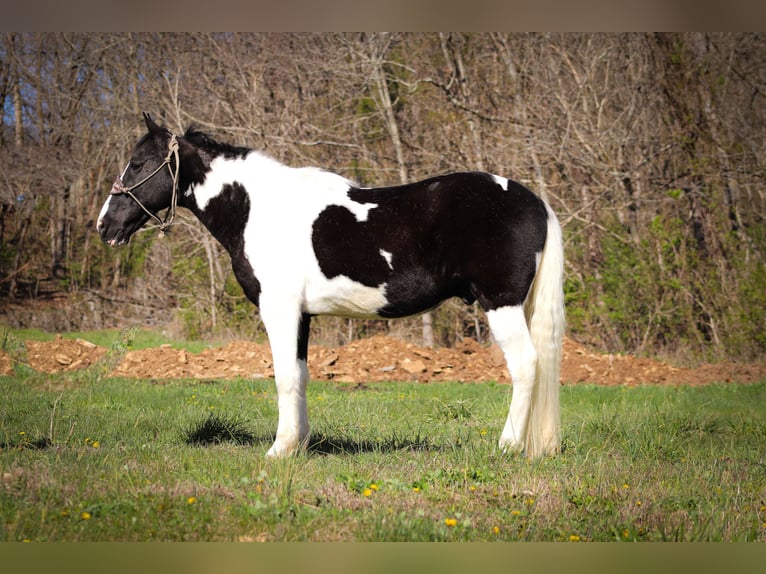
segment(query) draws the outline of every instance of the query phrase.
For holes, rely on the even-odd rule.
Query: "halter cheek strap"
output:
[[[178,189],[178,179],[180,166],[179,155],[179,147],[177,137],[172,133],[168,145],[168,154],[160,165],[151,173],[137,183],[130,186],[125,186],[122,180],[122,176],[117,177],[110,192],[111,195],[118,195],[125,194],[138,204],[139,207],[159,224],[161,238],[172,225],[176,212]],[[164,220],[147,208],[136,196],[132,191],[145,183],[162,170],[167,165],[172,179],[172,190],[171,203],[167,212]],[[171,166],[173,158],[175,161],[175,169]]]

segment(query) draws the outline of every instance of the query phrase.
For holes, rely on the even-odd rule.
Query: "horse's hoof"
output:
[[[283,458],[289,456],[295,452],[295,447],[291,448],[283,443],[275,442],[267,452],[266,455],[269,458]]]
[[[521,454],[523,450],[523,446],[517,442],[514,438],[507,438],[501,437],[499,441],[498,445],[500,449],[504,454],[517,455]]]

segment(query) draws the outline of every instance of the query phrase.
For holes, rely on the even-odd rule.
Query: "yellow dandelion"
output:
[[[573,534],[569,536],[569,541],[572,542],[578,542],[581,540],[580,536]]]
[[[363,495],[363,496],[367,497],[371,496],[373,491],[369,488],[365,488],[362,493]]]
[[[80,518],[83,520],[89,520],[92,518],[92,514],[89,512],[85,511],[81,513]]]
[[[481,429],[480,434],[482,436],[486,436],[488,432],[487,429]]]
[[[457,519],[455,518],[449,518],[445,519],[445,525],[448,527],[453,527],[457,525]]]
[[[512,512],[511,510],[511,515],[514,516],[518,516],[522,513],[518,510],[513,510]]]
[[[640,506],[642,505],[642,501],[641,500],[637,500],[635,504],[637,505],[635,506]]]
[[[100,442],[97,440],[96,440],[91,443],[91,447],[96,449],[100,448]]]
[[[469,491],[473,492],[476,491],[476,487],[475,485],[471,485],[470,487],[469,485]]]
[[[187,503],[187,504],[191,505],[195,504],[197,500],[196,497],[192,496],[190,497],[188,497],[186,501]]]
[[[67,517],[69,514],[68,510],[63,510],[60,512],[60,516],[63,517]]]
[[[492,529],[493,534],[498,535],[500,532],[500,528],[497,526],[493,526]]]
[[[630,488],[630,486],[626,483],[625,482],[622,486],[622,488],[626,490]]]
[[[376,483],[371,483],[369,486],[369,488],[373,491],[377,491],[379,487],[378,486]]]
[[[413,491],[416,492],[420,492],[421,490],[422,489],[418,486],[414,486],[416,487],[413,487]]]

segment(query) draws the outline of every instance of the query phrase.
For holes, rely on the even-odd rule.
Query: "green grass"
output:
[[[671,387],[608,388],[586,385],[562,387],[563,454],[533,461],[500,453],[496,445],[507,410],[510,386],[493,384],[370,384],[362,388],[319,382],[310,383],[308,396],[313,434],[309,451],[287,460],[266,460],[276,423],[274,381],[168,381],[161,384],[108,377],[96,366],[78,373],[52,376],[34,373],[0,378],[0,541],[60,541],[235,540],[478,541],[482,540],[579,541],[766,541],[766,384]]]

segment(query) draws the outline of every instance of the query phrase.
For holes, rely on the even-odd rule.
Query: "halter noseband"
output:
[[[160,232],[160,238],[164,236],[166,230],[170,228],[173,222],[176,212],[178,185],[178,178],[180,166],[179,155],[179,147],[177,137],[172,133],[168,145],[168,153],[164,160],[154,171],[134,185],[127,187],[122,183],[122,176],[117,176],[109,195],[118,195],[125,194],[138,204],[139,207],[159,224]],[[173,182],[172,191],[171,203],[167,212],[164,220],[162,220],[139,200],[131,191],[142,185],[162,170],[160,169],[167,165]],[[175,159],[175,170],[171,167],[172,159]]]

